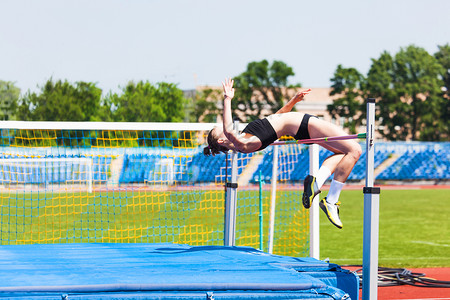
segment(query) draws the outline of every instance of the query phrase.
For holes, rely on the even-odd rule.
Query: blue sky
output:
[[[378,58],[384,49],[394,55],[402,48],[412,44],[425,48],[431,55],[437,51],[437,46],[450,43],[450,1],[446,0],[358,0],[317,0],[313,1],[287,0],[231,0],[227,1],[205,0],[0,0],[0,80],[13,81],[24,93],[28,90],[37,91],[48,79],[95,82],[105,92],[117,92],[129,81],[147,80],[153,83],[161,81],[176,83],[181,89],[191,89],[198,85],[220,85],[222,78],[235,76],[243,72],[249,62],[265,59],[283,61],[293,68],[296,75],[291,78],[291,83],[300,83],[306,87],[327,87],[338,64],[348,67],[355,67],[365,75],[373,58]]]

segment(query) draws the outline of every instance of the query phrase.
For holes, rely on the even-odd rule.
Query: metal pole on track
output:
[[[373,300],[377,299],[378,277],[378,260],[379,226],[379,203],[380,187],[374,187],[374,150],[375,105],[375,99],[369,98],[367,101],[367,124],[366,147],[366,181],[363,189],[364,197],[364,219],[363,242],[363,259],[362,300]]]
[[[235,239],[236,217],[237,195],[237,186],[238,188],[237,179],[237,152],[233,151],[231,155],[231,181],[226,183],[225,213],[224,236],[224,246],[235,246]],[[239,121],[234,121],[234,130],[238,130]]]

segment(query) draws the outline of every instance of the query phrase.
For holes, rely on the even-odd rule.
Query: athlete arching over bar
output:
[[[231,107],[231,102],[234,96],[233,79],[226,79],[222,84],[224,89],[223,116],[223,128],[216,127],[211,130],[207,138],[208,146],[204,148],[204,155],[213,155],[230,150],[246,153],[262,150],[282,136],[291,136],[297,140],[346,135],[342,128],[308,114],[291,111],[295,104],[303,100],[304,96],[310,93],[310,89],[299,92],[282,107],[279,111],[263,119],[258,119],[248,124],[241,134],[233,130]],[[339,228],[343,226],[339,216],[339,195],[348,177],[361,154],[361,146],[353,140],[339,140],[337,141],[318,143],[318,144],[334,153],[323,162],[316,177],[309,175],[304,179],[304,189],[302,200],[304,207],[309,208],[314,197],[321,192],[320,189],[330,175],[334,174],[328,195],[318,203],[333,225]]]

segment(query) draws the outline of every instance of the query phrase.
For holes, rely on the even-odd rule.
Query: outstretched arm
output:
[[[234,146],[236,150],[243,152],[252,152],[260,147],[261,143],[255,136],[248,138],[243,136],[239,136],[238,131],[233,129],[232,115],[231,108],[231,102],[234,95],[234,90],[233,85],[234,81],[231,79],[227,79],[222,83],[224,91],[223,114],[223,131],[226,137]]]
[[[299,92],[284,105],[281,109],[276,112],[276,114],[290,112],[296,103],[297,103],[303,100],[304,96],[310,93],[311,91],[311,89],[306,89],[308,90],[301,91]]]
[[[233,85],[234,81],[230,78],[231,79],[226,79],[225,82],[222,82],[224,92],[223,109],[223,131],[225,135],[229,140],[233,142],[232,140],[235,135],[235,133],[233,129],[232,116],[231,105],[231,101],[234,96],[234,90]]]

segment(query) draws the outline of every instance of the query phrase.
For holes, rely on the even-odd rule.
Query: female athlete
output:
[[[282,107],[279,111],[262,119],[258,119],[249,123],[240,134],[233,129],[231,107],[231,102],[234,96],[233,79],[227,79],[222,83],[224,92],[223,109],[223,128],[216,127],[211,130],[207,137],[208,146],[204,148],[204,155],[213,155],[231,150],[246,153],[254,152],[262,150],[282,136],[290,136],[297,140],[346,135],[342,128],[306,113],[291,111],[295,104],[303,100],[304,96],[310,93],[310,89],[299,92]],[[362,152],[360,145],[355,140],[341,140],[319,143],[318,144],[334,153],[324,161],[318,172],[317,176],[308,175],[304,181],[304,189],[302,201],[305,208],[309,208],[315,196],[320,193],[320,189],[331,174],[334,174],[327,196],[318,203],[332,224],[339,228],[343,227],[339,214],[339,195],[348,177]]]

